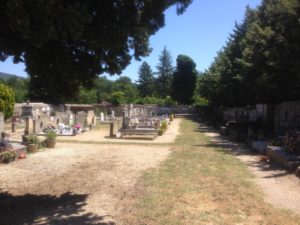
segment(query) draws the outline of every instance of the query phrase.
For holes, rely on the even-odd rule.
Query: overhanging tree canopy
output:
[[[61,102],[73,98],[80,86],[89,87],[97,75],[106,72],[112,74],[119,74],[130,62],[132,55],[137,59],[147,55],[150,51],[148,43],[149,36],[154,34],[158,29],[164,26],[164,11],[169,7],[176,4],[178,13],[182,13],[193,0],[93,0],[51,0],[47,1],[41,0],[30,1],[26,0],[2,0],[0,6],[0,60],[4,61],[9,56],[13,56],[14,62],[24,62],[31,79],[30,90],[31,99],[53,102]]]

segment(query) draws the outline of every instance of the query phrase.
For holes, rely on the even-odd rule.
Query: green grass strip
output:
[[[133,215],[128,223],[135,224],[154,224],[169,225],[190,224],[217,224],[224,225],[241,224],[252,225],[256,224],[267,225],[287,225],[300,224],[300,218],[288,210],[284,210],[276,209],[269,204],[264,202],[262,191],[255,184],[252,176],[245,165],[234,156],[223,149],[215,146],[210,143],[209,138],[202,133],[200,124],[195,121],[189,120],[183,120],[180,130],[180,135],[177,137],[175,145],[171,146],[172,152],[168,159],[162,163],[159,167],[145,173],[141,180],[140,196],[136,205],[132,212]]]

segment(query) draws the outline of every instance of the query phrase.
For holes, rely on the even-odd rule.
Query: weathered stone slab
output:
[[[272,146],[268,146],[266,150],[266,154],[270,159],[272,161],[280,166],[284,167],[285,168],[294,171],[296,170],[299,165],[300,167],[300,157],[298,156],[299,157],[291,155],[290,155],[284,151],[282,147]]]

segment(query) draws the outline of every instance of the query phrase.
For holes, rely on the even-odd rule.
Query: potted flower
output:
[[[9,163],[15,160],[16,156],[16,152],[12,151],[7,151],[1,154],[1,158],[3,163]]]
[[[46,147],[49,148],[54,148],[56,143],[56,139],[57,133],[56,135],[55,131],[49,131],[46,136],[45,143]]]
[[[40,142],[37,136],[32,134],[31,134],[27,136],[27,141],[28,143],[27,148],[29,152],[36,152],[38,149],[39,142]]]

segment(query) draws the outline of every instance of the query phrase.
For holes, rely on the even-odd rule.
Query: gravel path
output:
[[[152,141],[104,139],[109,130],[91,131],[68,139],[77,143],[57,143],[56,149],[47,149],[34,154],[29,154],[26,160],[19,160],[8,165],[0,164],[0,225],[47,224],[53,225],[70,224],[100,224],[104,225],[121,224],[118,217],[131,202],[135,195],[135,187],[138,180],[145,171],[158,166],[162,161],[166,159],[170,151],[168,146],[151,145],[151,143],[172,143],[179,131],[180,119],[176,119],[164,135]],[[11,136],[18,140],[18,132]],[[101,143],[102,142],[112,142],[115,144]],[[127,142],[135,144],[123,144]],[[97,143],[87,144],[94,141]]]
[[[203,126],[202,125],[202,129],[205,134],[210,137],[213,142],[236,155],[238,159],[239,159],[247,165],[251,173],[255,174],[255,180],[258,185],[262,190],[265,195],[265,201],[271,204],[276,207],[281,208],[289,209],[300,215],[300,179],[295,176],[294,174],[290,174],[285,170],[265,162],[261,160],[261,156],[254,153],[248,149],[248,148],[241,144],[234,143],[228,140],[223,137],[216,131],[209,127]]]
[[[79,224],[99,224],[99,220],[104,224],[113,224],[115,221],[114,215],[121,210],[126,200],[126,195],[133,192],[133,189],[138,179],[145,170],[158,166],[159,163],[167,157],[170,152],[167,147],[149,147],[126,145],[102,145],[80,144],[58,144],[57,148],[53,149],[49,149],[29,156],[26,160],[20,160],[11,164],[0,166],[0,178],[1,182],[0,187],[1,191],[0,198],[0,224]],[[27,206],[29,208],[24,211]]]

